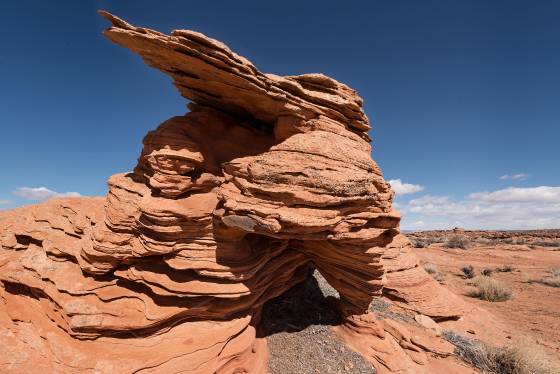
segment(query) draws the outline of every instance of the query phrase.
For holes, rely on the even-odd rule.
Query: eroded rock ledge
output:
[[[170,75],[182,96],[192,101],[187,115],[170,118],[145,137],[143,151],[133,172],[111,176],[107,198],[54,199],[42,204],[0,213],[0,323],[2,327],[0,363],[7,372],[88,372],[115,373],[149,372],[230,373],[265,373],[267,369],[266,341],[255,336],[263,304],[309,277],[316,268],[340,294],[339,307],[344,323],[336,328],[343,340],[373,363],[380,372],[431,373],[431,361],[451,355],[450,347],[434,336],[424,335],[399,323],[377,320],[368,310],[373,297],[385,296],[401,307],[437,319],[459,318],[463,310],[459,302],[420,268],[407,240],[398,231],[400,216],[392,207],[393,193],[371,155],[368,120],[363,111],[361,98],[350,88],[320,73],[283,77],[261,73],[251,63],[221,43],[191,30],[174,30],[170,36],[148,29],[135,27],[106,12],[100,13],[112,23],[104,36],[142,56],[147,64]]]

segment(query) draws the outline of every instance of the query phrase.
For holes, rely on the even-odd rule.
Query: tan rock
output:
[[[442,329],[434,320],[427,316],[421,314],[417,314],[414,316],[414,320],[420,325],[436,333],[437,336],[440,336],[442,332]]]

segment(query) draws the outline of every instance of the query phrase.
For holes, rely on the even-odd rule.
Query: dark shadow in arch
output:
[[[317,270],[313,275],[309,277],[304,281],[292,287],[281,295],[266,302],[263,307],[258,330],[257,337],[266,337],[281,332],[298,332],[303,330],[312,325],[327,325],[331,326],[341,324],[341,319],[337,304],[339,299],[329,294],[330,290],[322,290],[316,277],[321,277]]]

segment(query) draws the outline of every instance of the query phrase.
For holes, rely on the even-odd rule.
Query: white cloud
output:
[[[420,185],[411,184],[402,182],[401,179],[394,179],[388,181],[394,191],[395,191],[396,195],[400,195],[411,194],[423,191],[424,187]]]
[[[446,196],[438,196],[426,195],[419,198],[410,200],[408,205],[415,206],[422,206],[438,204],[444,204],[448,202],[449,200],[450,199]]]
[[[0,200],[0,205],[7,205],[13,203],[9,200]]]
[[[412,226],[417,227],[423,227],[425,224],[425,222],[421,220],[417,220],[412,223]]]
[[[530,176],[527,174],[523,173],[520,173],[516,174],[511,174],[513,175],[506,174],[499,177],[500,180],[525,180]]]
[[[13,194],[19,197],[29,200],[34,200],[39,201],[48,199],[54,197],[77,197],[82,196],[77,192],[68,192],[60,193],[49,189],[45,187],[35,187],[37,188],[29,187],[20,187],[13,191]]]
[[[406,214],[403,220],[403,227],[417,228],[416,221],[422,221],[426,224],[422,228],[429,229],[450,228],[457,226],[474,229],[525,229],[548,228],[560,228],[560,186],[540,186],[525,188],[508,188],[490,192],[478,192],[469,194],[466,199],[456,201],[446,196],[433,196],[427,195],[410,201],[406,204],[401,204]]]
[[[470,200],[481,201],[491,203],[556,203],[560,202],[560,187],[539,186],[541,187],[523,188],[518,188],[512,187],[492,192],[483,192],[473,193],[469,195]]]

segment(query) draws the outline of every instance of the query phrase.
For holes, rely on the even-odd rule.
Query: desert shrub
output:
[[[541,279],[541,283],[552,287],[560,287],[560,277],[545,277]]]
[[[435,279],[438,281],[440,281],[444,279],[444,277],[442,273],[440,273],[440,272],[436,265],[431,263],[427,263],[423,265],[424,270],[429,274]]]
[[[461,268],[462,273],[464,278],[470,279],[475,277],[475,273],[474,269],[472,265],[468,265]]]
[[[553,240],[549,241],[541,240],[536,240],[531,243],[531,244],[533,248],[537,246],[544,247],[560,247],[560,240]]]
[[[438,236],[437,237],[433,237],[430,239],[434,242],[432,243],[442,243],[446,241],[446,238],[443,236]]]
[[[490,277],[492,275],[493,271],[493,269],[489,268],[484,268],[481,273],[484,276]]]
[[[446,246],[450,248],[455,248],[468,249],[470,246],[470,242],[468,238],[466,236],[462,235],[453,235],[447,239]]]
[[[438,269],[436,265],[431,263],[427,263],[423,265],[424,270],[431,275],[436,274],[439,272]]]
[[[545,285],[552,287],[560,287],[560,268],[553,268],[555,269],[551,269],[550,274],[549,276],[542,278],[539,282]]]
[[[494,242],[491,239],[483,237],[480,237],[473,240],[477,243],[483,245],[490,245]]]
[[[440,237],[424,237],[420,238],[410,238],[410,240],[416,249],[417,248],[425,248],[435,243],[439,243],[443,241]]]
[[[455,346],[455,354],[464,361],[485,373],[502,374],[556,374],[560,372],[560,364],[546,354],[542,349],[531,342],[527,341],[522,341],[517,346],[503,347],[494,347],[480,341],[463,336],[453,331],[445,330],[442,335],[444,338]]]
[[[430,245],[430,244],[427,238],[410,238],[411,242],[415,248],[424,248]]]
[[[472,280],[472,285],[477,288],[470,295],[474,297],[478,298],[482,300],[494,302],[510,300],[512,297],[512,291],[508,288],[502,283],[498,281],[487,276],[478,276]]]
[[[495,271],[502,272],[512,272],[516,269],[511,265],[504,265],[495,269],[497,270]]]

